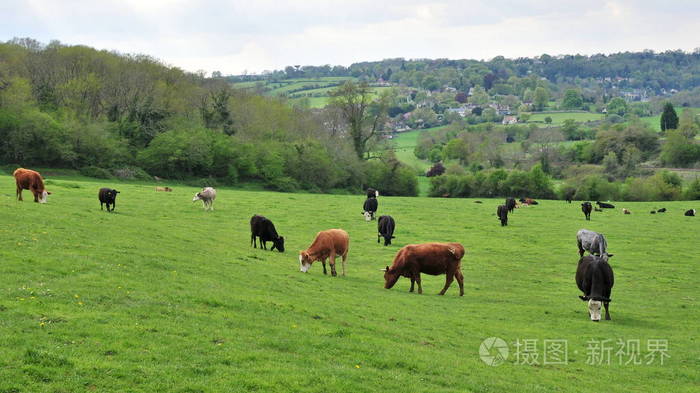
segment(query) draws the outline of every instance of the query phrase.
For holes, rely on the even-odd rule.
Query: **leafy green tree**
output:
[[[681,130],[668,130],[667,132],[666,141],[662,147],[660,158],[665,164],[677,167],[691,167],[695,163],[700,161],[700,145],[696,143],[693,139],[688,138]]]
[[[537,87],[534,92],[533,104],[536,111],[542,111],[547,105],[549,101],[550,95],[549,90],[543,87]]]
[[[548,116],[547,116],[544,118],[544,122],[548,125],[550,125],[551,124],[553,120],[552,117]]]
[[[561,105],[561,109],[580,109],[583,104],[583,98],[579,89],[566,89]]]
[[[447,158],[452,159],[457,159],[462,165],[466,164],[469,153],[469,147],[467,142],[460,138],[455,138],[448,142],[444,149],[444,153]]]
[[[616,114],[620,116],[624,116],[628,111],[628,107],[627,103],[623,98],[619,97],[614,97],[616,98],[611,99],[607,106],[607,114]]]
[[[480,86],[475,86],[472,90],[472,95],[469,99],[469,103],[470,102],[476,105],[481,105],[481,106],[485,105],[489,103],[490,98],[488,94],[484,88]]]
[[[663,111],[660,120],[661,130],[664,131],[670,129],[677,129],[678,127],[679,119],[675,110],[672,103],[668,102],[664,104]]]
[[[358,157],[362,159],[368,152],[368,142],[375,137],[382,125],[389,102],[387,95],[380,95],[379,99],[373,105],[373,92],[366,82],[359,82],[349,81],[330,92],[331,96],[330,104],[338,108],[342,113],[349,126],[349,131],[355,151]]]

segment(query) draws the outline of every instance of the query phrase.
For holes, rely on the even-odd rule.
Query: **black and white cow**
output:
[[[251,244],[257,249],[256,238],[259,238],[261,248],[266,250],[266,242],[271,241],[273,245],[270,250],[274,250],[275,248],[280,252],[284,252],[284,237],[278,235],[274,225],[270,220],[263,216],[259,215],[252,216],[250,221],[251,231]]]
[[[363,213],[362,213],[365,217],[366,222],[367,221],[374,220],[375,218],[375,214],[378,208],[378,203],[377,199],[375,197],[371,198],[367,198],[364,203],[363,206]]]
[[[216,190],[211,187],[205,187],[202,191],[196,193],[192,200],[194,202],[200,200],[203,202],[203,206],[205,210],[213,210],[213,204],[216,198]]]
[[[696,210],[694,209],[689,209],[691,210],[687,210],[684,214],[684,216],[688,216],[690,217],[695,216],[696,212]]]
[[[373,188],[368,188],[366,194],[367,198],[377,198],[379,195],[379,191]]]
[[[616,207],[612,204],[598,201],[595,203],[597,204],[599,208],[604,208],[613,209]]]
[[[607,254],[607,242],[603,234],[600,234],[586,229],[582,229],[577,232],[577,244],[581,258],[586,250],[591,254],[596,255],[602,258],[606,261],[614,254]]]
[[[508,210],[509,213],[511,213],[514,211],[516,204],[516,200],[513,198],[507,198],[505,202],[505,205]]]
[[[595,256],[586,256],[580,258],[575,277],[578,288],[583,292],[583,296],[579,296],[580,300],[587,301],[590,319],[595,322],[599,322],[601,318],[601,306],[605,306],[605,320],[611,320],[609,312],[609,304],[611,301],[611,291],[614,284],[614,275],[611,266],[602,258]]]
[[[664,213],[668,210],[665,208],[660,208],[662,209],[658,209],[657,212],[660,213]]]
[[[507,226],[508,224],[508,210],[506,206],[504,205],[499,205],[497,209],[497,215],[501,223],[501,226]]]
[[[114,210],[117,194],[121,193],[115,189],[105,188],[101,188],[98,193],[98,197],[100,201],[101,210],[103,210],[103,204],[106,204],[107,210],[109,212]],[[111,204],[111,210],[109,209]]]
[[[586,220],[590,220],[590,215],[592,211],[593,207],[591,203],[589,202],[585,202],[581,204],[583,213],[584,213]]]
[[[384,246],[387,246],[391,244],[391,239],[395,238],[393,235],[395,228],[395,223],[394,219],[390,216],[386,215],[381,215],[378,220],[378,243],[380,243],[380,237],[384,237]]]

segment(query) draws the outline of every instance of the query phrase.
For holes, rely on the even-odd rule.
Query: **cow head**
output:
[[[313,259],[309,253],[305,251],[300,251],[299,258],[300,267],[300,271],[306,273],[310,268],[313,262]]]
[[[601,256],[600,254],[600,258],[602,261],[607,263],[609,258],[615,255],[613,254],[609,254],[606,252],[604,252]]]
[[[388,266],[384,269],[380,269],[386,273],[384,273],[385,285],[385,289],[390,289],[395,285],[398,280],[400,276],[397,271],[392,271]]]
[[[588,302],[588,309],[591,320],[595,322],[599,322],[601,318],[601,315],[602,301],[598,300],[589,299]]]
[[[365,218],[366,221],[371,221],[372,217],[372,216],[371,212],[366,211],[364,212],[363,213],[363,214]]]
[[[284,252],[284,237],[281,236],[274,240],[273,241],[273,245],[271,249],[272,250],[276,248],[279,252]]]
[[[41,193],[41,195],[38,199],[39,203],[46,203],[47,201],[47,196],[51,194],[52,193],[45,190],[44,189]]]
[[[112,189],[108,191],[107,194],[111,199],[111,200],[115,200],[116,197],[118,193],[121,193],[115,189]]]
[[[200,200],[201,200],[201,193],[197,192],[199,193],[194,194],[196,195],[194,196],[192,201],[194,202]]]

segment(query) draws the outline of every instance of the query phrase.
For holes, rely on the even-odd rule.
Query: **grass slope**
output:
[[[359,211],[364,197],[256,192],[220,189],[214,212],[203,212],[200,203],[191,203],[195,188],[176,187],[173,193],[159,193],[145,185],[53,179],[49,204],[15,203],[12,177],[0,175],[0,392],[213,392],[217,391],[316,392],[498,392],[589,391],[603,385],[608,392],[697,391],[700,365],[698,267],[698,218],[682,217],[682,211],[696,203],[624,203],[634,213],[628,217],[617,211],[594,213],[591,222],[585,222],[578,206],[553,200],[514,212],[507,228],[500,227],[493,213],[500,199],[474,204],[472,200],[380,197],[380,214],[392,214],[397,222],[395,245],[384,247],[376,243],[376,222],[364,223]],[[459,298],[456,284],[442,297],[437,296],[445,277],[423,276],[424,295],[409,294],[407,279],[401,279],[393,290],[384,290],[381,271],[403,244],[428,241],[460,241],[468,251],[463,263],[466,296]],[[611,306],[612,321],[590,322],[573,279],[577,258],[574,232],[583,227],[606,233],[616,277]],[[671,358],[664,364],[619,366],[613,354],[611,365],[586,365],[588,339],[667,339]],[[307,275],[298,271],[297,251],[308,246],[319,229],[346,228],[351,238],[347,277],[326,277],[317,263]],[[513,357],[515,339],[555,339],[568,339],[569,363],[565,365],[520,366]],[[249,248],[248,219],[256,212],[271,218],[287,241],[285,254]],[[478,349],[483,339],[497,335],[510,343],[511,355],[503,366],[492,367],[479,360]],[[99,211],[96,193],[100,186],[115,186],[121,191],[114,214]],[[668,207],[667,214],[648,215],[652,207]]]

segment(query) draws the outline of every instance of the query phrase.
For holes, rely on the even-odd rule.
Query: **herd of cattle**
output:
[[[436,243],[410,244],[402,247],[395,256],[392,265],[383,269],[386,289],[392,288],[401,276],[411,279],[410,293],[414,291],[414,285],[418,283],[418,293],[422,295],[421,273],[431,275],[446,275],[445,285],[439,294],[444,295],[456,277],[460,290],[460,296],[464,295],[464,277],[461,270],[461,261],[465,254],[465,248],[459,243]],[[605,320],[611,320],[608,309],[614,280],[613,270],[608,261],[614,255],[607,252],[607,242],[603,234],[581,228],[576,237],[580,257],[575,277],[578,288],[584,293],[579,298],[587,302],[590,319],[598,322],[601,318],[601,308],[605,306]],[[326,263],[328,259],[332,276],[337,276],[335,265],[337,255],[341,257],[343,277],[349,248],[349,234],[341,229],[329,229],[318,233],[310,246],[299,253],[300,270],[306,273],[314,262],[321,261],[323,268],[323,274],[327,274]],[[272,221],[262,215],[255,215],[250,219],[251,245],[256,249],[258,239],[261,249],[267,249],[267,242],[272,242],[271,250],[285,251],[284,238],[278,234]],[[26,189],[32,192],[35,202],[46,203],[48,192],[39,173],[30,169],[19,168],[13,172],[17,187],[17,200],[22,201],[22,190]],[[502,226],[507,226],[509,214],[519,207],[537,205],[538,201],[528,198],[521,198],[518,204],[514,198],[507,198],[504,205],[498,205],[497,214]],[[383,237],[385,246],[391,245],[395,228],[395,221],[390,215],[382,215],[377,219],[378,244]],[[378,191],[371,188],[367,191],[362,213],[367,221],[374,220],[378,207]],[[101,188],[98,194],[101,210],[105,204],[108,212],[114,210],[118,191],[110,188]],[[202,200],[205,210],[213,210],[213,204],[216,198],[216,189],[207,187],[195,194],[193,201]],[[594,208],[590,202],[583,202],[581,206],[586,220],[590,220],[590,215]],[[615,208],[613,204],[597,201],[596,211]],[[695,208],[685,211],[684,216],[695,216]],[[156,191],[173,191],[168,187],[156,187]],[[650,212],[654,214],[666,212],[666,207]],[[623,209],[624,214],[630,214],[629,209]],[[590,255],[584,256],[586,250]]]

